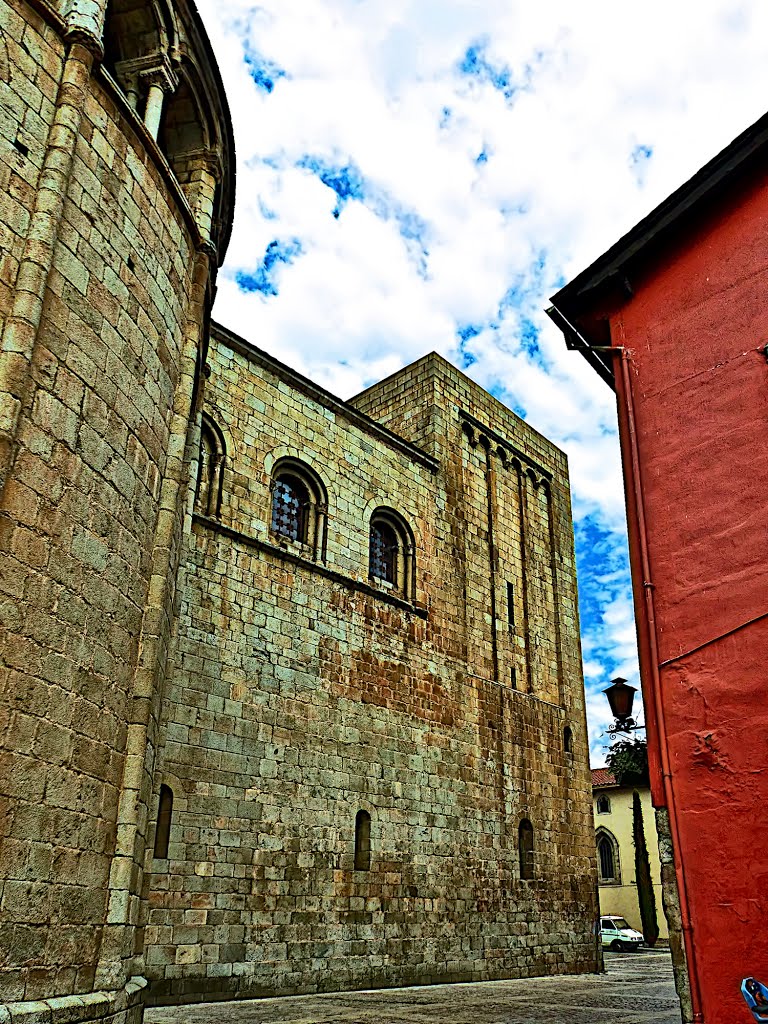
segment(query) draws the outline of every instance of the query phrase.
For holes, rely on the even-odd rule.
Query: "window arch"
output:
[[[170,787],[163,784],[160,788],[157,820],[154,847],[154,858],[166,859],[168,855],[173,804],[173,793]]]
[[[197,481],[195,499],[195,511],[202,515],[217,517],[220,513],[223,489],[223,476],[226,459],[226,447],[223,435],[219,427],[207,414],[203,413],[202,419]]]
[[[371,816],[366,810],[359,810],[356,815],[355,826],[354,870],[369,871],[371,860],[371,840],[370,836],[371,826]]]
[[[195,80],[196,76],[193,67],[189,62],[185,62],[180,72],[178,87],[165,105],[158,141],[182,187],[190,182],[195,158],[210,149],[212,132],[203,92]]]
[[[611,805],[609,797],[605,795],[599,795],[596,804],[598,814],[607,814],[611,812]]]
[[[519,829],[519,845],[520,878],[524,880],[530,880],[534,878],[534,832],[532,824],[529,819],[524,819],[520,822]]]
[[[414,591],[414,576],[415,572],[413,535],[406,521],[392,509],[382,507],[376,509],[371,516],[369,531],[369,576],[377,582],[392,588],[402,596],[412,598]]]
[[[620,884],[619,850],[617,841],[611,832],[602,828],[596,832],[596,841],[599,884]]]
[[[271,481],[270,533],[277,542],[283,544],[293,543],[300,546],[303,554],[313,558],[321,556],[325,546],[327,503],[325,488],[319,478],[309,467],[295,459],[287,458],[279,461],[274,468]]]
[[[172,87],[173,79],[168,56],[176,42],[173,19],[163,0],[109,0],[106,13],[104,35],[104,65],[124,92],[132,108],[138,113],[146,104],[151,84],[159,74],[167,87]]]

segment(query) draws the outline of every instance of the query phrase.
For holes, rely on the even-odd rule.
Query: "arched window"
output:
[[[616,883],[620,881],[618,845],[614,836],[607,829],[599,829],[596,835],[597,855],[599,880],[601,884],[610,883]]]
[[[370,870],[371,854],[371,846],[370,835],[371,821],[370,814],[364,810],[358,810],[355,821],[354,870],[365,871]]]
[[[563,733],[563,746],[565,754],[573,754],[573,734],[570,726],[565,726]]]
[[[104,35],[104,65],[125,94],[131,107],[138,113],[142,113],[151,134],[156,136],[163,95],[173,90],[176,81],[169,55],[175,44],[175,34],[173,20],[164,0],[110,0],[107,6]]]
[[[610,813],[611,809],[610,798],[604,795],[600,795],[597,799],[597,814],[606,814]]]
[[[524,819],[520,822],[519,831],[519,844],[520,878],[524,880],[529,880],[534,878],[534,833],[532,824],[528,819]]]
[[[271,529],[275,534],[288,540],[306,543],[310,501],[309,491],[299,477],[285,475],[275,482],[273,493]]]
[[[154,857],[163,859],[168,857],[168,853],[173,804],[173,791],[166,785],[161,785],[160,790],[154,849]]]
[[[202,515],[217,517],[220,512],[223,486],[223,476],[226,454],[225,442],[221,431],[211,418],[203,414],[201,426],[201,435],[197,484],[195,502],[195,511]]]
[[[370,574],[375,577],[397,586],[399,544],[397,535],[390,524],[383,522],[372,522],[370,532]]]
[[[405,597],[412,597],[414,590],[414,545],[412,532],[403,518],[392,509],[380,508],[373,513],[370,521],[369,544],[369,576],[376,582],[385,584],[398,592]]]
[[[272,478],[270,531],[274,539],[280,543],[293,543],[300,546],[304,555],[314,558],[325,548],[325,524],[327,505],[324,488],[318,477],[305,465],[293,459],[284,459],[276,464]]]

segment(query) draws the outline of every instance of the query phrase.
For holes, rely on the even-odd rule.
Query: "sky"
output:
[[[233,119],[238,164],[234,229],[214,308],[216,319],[341,397],[350,396],[430,351],[438,351],[563,449],[569,458],[574,513],[589,735],[593,767],[604,763],[610,714],[601,690],[618,674],[639,686],[614,395],[577,354],[566,352],[562,336],[544,314],[549,297],[764,112],[768,103],[768,5],[757,0],[646,0],[642,5],[601,0],[328,0],[197,0],[223,75]]]

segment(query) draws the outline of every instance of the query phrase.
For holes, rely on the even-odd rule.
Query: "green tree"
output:
[[[629,785],[649,782],[648,768],[647,745],[645,740],[639,738],[619,740],[610,747],[606,759],[607,766],[616,779],[618,785]]]
[[[636,883],[643,935],[648,946],[653,947],[658,939],[659,931],[655,894],[651,876],[649,858],[645,836],[641,802],[639,792],[633,791],[633,841],[635,849],[635,861]]]
[[[653,948],[658,938],[659,932],[655,895],[651,875],[639,792],[633,791],[633,841],[635,852],[635,873],[639,907],[644,938],[647,944]],[[647,744],[642,738],[620,740],[611,747],[606,758],[607,766],[620,785],[649,784]]]

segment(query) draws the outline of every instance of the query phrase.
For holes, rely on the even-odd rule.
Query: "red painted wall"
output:
[[[752,1020],[738,989],[742,978],[751,973],[768,983],[768,631],[768,577],[768,363],[761,349],[768,343],[768,187],[740,183],[729,202],[697,222],[631,283],[635,296],[611,316],[612,343],[626,346],[655,610],[663,713],[691,918],[697,974],[706,1024],[736,1024]],[[649,627],[639,555],[639,520],[631,478],[627,395],[619,379],[619,415],[625,463],[635,598],[641,646],[641,668],[646,709],[652,702]],[[664,803],[657,756],[653,758],[655,802]]]

